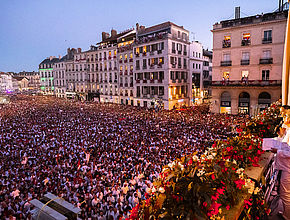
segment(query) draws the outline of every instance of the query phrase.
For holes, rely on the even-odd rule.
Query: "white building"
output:
[[[39,69],[41,89],[42,93],[46,95],[54,95],[54,84],[53,69],[53,65],[60,60],[59,59],[53,56],[50,56],[50,57],[42,61],[39,65]]]
[[[16,89],[13,86],[12,80],[12,76],[10,74],[2,72],[0,72],[0,93],[8,93],[13,91]]]
[[[191,98],[191,103],[197,103],[201,101],[201,96],[203,89],[203,60],[204,62],[203,55],[203,48],[201,43],[196,41],[190,43],[189,56],[189,65],[190,75],[190,80],[192,80],[192,85],[191,94],[192,100]]]
[[[134,92],[135,106],[154,107],[159,100],[165,109],[169,109],[181,107],[183,105],[190,105],[190,100],[191,80],[189,80],[189,69],[188,65],[189,61],[188,57],[189,47],[189,32],[181,26],[178,26],[170,22],[166,22],[161,24],[146,28],[137,24],[137,35],[134,47],[134,70],[136,83],[134,86]]]

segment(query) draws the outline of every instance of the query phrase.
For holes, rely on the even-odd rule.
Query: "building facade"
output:
[[[39,72],[34,72],[36,71],[30,72],[22,71],[24,72],[19,72],[17,75],[17,76],[22,77],[26,77],[28,80],[28,89],[30,90],[34,90],[38,91],[40,88],[40,79]]]
[[[0,93],[4,94],[14,91],[13,83],[12,82],[12,78],[11,74],[6,73],[2,72],[0,72]]]
[[[137,24],[136,31],[136,40],[134,46],[134,78],[136,82],[134,88],[135,106],[153,107],[157,105],[161,105],[166,109],[178,108],[184,105],[190,105],[191,87],[191,80],[189,80],[189,60],[188,56],[189,48],[189,32],[181,26],[178,26],[170,22],[167,22],[146,28]]]
[[[216,23],[213,27],[213,62],[212,85],[212,111],[216,113],[230,113],[234,114],[241,113],[252,114],[269,106],[271,102],[278,100],[281,96],[282,63],[287,15],[287,11],[279,11],[277,12],[223,21]]]
[[[42,61],[39,65],[40,84],[41,86],[40,88],[42,93],[46,95],[54,95],[54,89],[55,91],[54,84],[53,67],[55,63],[59,61],[59,58],[53,57],[55,56],[50,56],[50,57]]]
[[[211,87],[210,88],[212,81],[212,58],[213,54],[212,51],[207,50],[203,49],[203,65],[202,69],[203,79],[203,88],[202,95],[204,102],[205,100],[209,101],[211,98],[212,94]]]

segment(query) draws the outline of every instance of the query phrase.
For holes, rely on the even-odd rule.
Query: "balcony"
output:
[[[113,70],[111,69],[113,68],[109,67],[109,71]]]
[[[243,39],[241,42],[241,46],[247,46],[251,44],[251,43],[250,39]]]
[[[114,83],[117,83],[117,80],[115,78]]]
[[[178,68],[181,69],[183,67],[180,65],[178,65]]]
[[[181,55],[182,53],[182,51],[178,51],[178,54]]]
[[[172,83],[176,83],[176,79],[172,79],[172,81],[171,79]]]
[[[158,54],[162,54],[162,50],[158,50],[157,52]]]
[[[162,68],[162,64],[160,62],[157,66],[157,68]]]
[[[232,66],[232,61],[221,61],[221,66]]]
[[[185,56],[187,56],[187,52],[186,51],[182,54]]]
[[[150,83],[154,83],[154,79],[152,79],[151,78]]]
[[[116,55],[114,55],[113,58],[116,59]]]
[[[136,53],[136,57],[139,57],[141,55],[138,53]]]
[[[147,83],[147,80],[143,80],[143,83]]]
[[[154,51],[150,51],[150,55],[154,55]]]
[[[104,56],[104,60],[107,60],[106,56],[105,58]]]
[[[120,83],[120,87],[123,87],[123,83]]]
[[[126,59],[125,58],[124,63],[127,63],[129,61]]]
[[[99,58],[99,61],[102,61],[102,58]]]
[[[267,44],[272,43],[272,38],[263,38],[262,40],[262,44]]]
[[[163,81],[164,80],[160,79],[159,78],[158,83],[162,83]]]
[[[133,58],[131,58],[130,57],[129,62],[133,62]]]
[[[111,59],[113,57],[109,56],[108,59]]]
[[[109,83],[112,83],[112,80],[110,78]]]
[[[151,64],[150,67],[150,69],[154,69],[154,64]]]
[[[136,70],[140,70],[140,66],[136,66]]]
[[[140,83],[140,80],[138,79],[136,79],[136,83]]]
[[[282,80],[266,80],[268,81],[260,80],[248,80],[246,84],[241,80],[234,80],[230,81],[212,81],[212,86],[233,86],[237,87],[241,86],[262,86],[260,87],[267,86],[281,86],[282,84]]]
[[[143,56],[146,56],[148,54],[145,52],[143,52]]]
[[[261,58],[259,63],[262,64],[273,64],[273,58]]]
[[[173,51],[171,52],[175,54],[176,52],[176,50],[171,50]]]
[[[125,87],[128,87],[128,83],[125,83]]]
[[[120,75],[123,75],[123,71],[120,71]]]
[[[250,64],[250,60],[241,60],[241,65],[249,65]]]
[[[172,64],[171,65],[172,68],[176,68],[176,64],[174,63]]]
[[[130,75],[133,75],[133,70],[130,70]]]
[[[229,40],[223,40],[222,46],[223,48],[227,48],[231,47],[231,41]]]
[[[128,71],[126,70],[125,69],[124,74],[127,75]]]
[[[130,83],[130,87],[133,87],[133,83],[134,82]]]
[[[147,66],[143,66],[143,69],[147,69]]]
[[[122,63],[122,60],[119,60],[119,63]]]

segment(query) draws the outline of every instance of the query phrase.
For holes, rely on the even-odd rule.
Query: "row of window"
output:
[[[262,42],[260,43],[265,44],[272,43],[272,30],[265,30],[263,35]],[[251,45],[251,33],[243,33],[242,36],[241,42],[241,46],[246,46]],[[224,39],[222,43],[222,47],[224,48],[228,48],[232,46],[232,38],[230,34],[224,36]]]
[[[270,70],[262,70],[262,74],[261,77],[263,81],[269,80],[270,76]],[[245,70],[241,71],[241,79],[243,80],[247,80],[249,77],[249,72],[248,70]],[[224,73],[223,71],[223,80],[230,80],[230,73],[229,71],[225,71]]]
[[[147,59],[143,59],[142,62],[143,69],[146,69],[147,67],[147,63],[150,67],[151,66],[157,65],[162,66],[163,63],[164,65],[164,57],[161,57],[157,58],[153,58]],[[140,69],[140,60],[136,60],[136,69]]]
[[[164,49],[164,42],[162,42],[160,43],[147,45],[145,46],[134,48],[134,54],[139,55],[141,53],[145,54],[146,53],[148,52],[161,51]]]

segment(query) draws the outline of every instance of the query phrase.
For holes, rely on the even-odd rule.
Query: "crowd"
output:
[[[110,104],[83,103],[60,100],[55,98],[19,96],[11,99],[10,104],[0,106],[0,213],[1,219],[31,219],[32,206],[28,202],[34,198],[39,199],[48,192],[50,192],[81,208],[80,219],[127,219],[130,210],[150,193],[154,179],[159,175],[163,165],[167,164],[176,158],[194,151],[201,153],[211,146],[216,139],[224,139],[232,135],[235,129],[232,125],[244,123],[245,117],[205,113],[197,109],[193,109],[156,112],[138,107]]]

